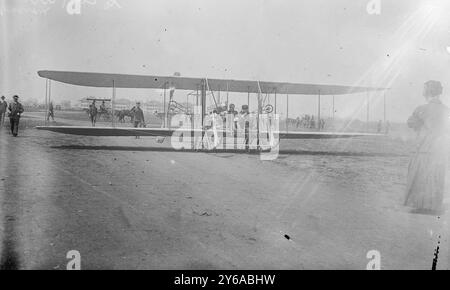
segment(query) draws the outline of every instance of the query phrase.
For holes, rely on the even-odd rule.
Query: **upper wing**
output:
[[[203,130],[193,130],[195,131],[179,129],[178,130],[163,128],[123,128],[101,127],[91,127],[59,126],[41,126],[36,128],[40,130],[52,131],[53,132],[73,135],[94,136],[150,136],[155,136],[168,137],[173,135],[175,131],[186,134],[196,133],[201,134]],[[279,132],[278,134],[280,139],[322,139],[345,138],[368,136],[380,136],[379,134],[357,133],[343,133],[321,132]]]
[[[147,76],[141,75],[110,74],[100,73],[73,72],[54,71],[39,71],[38,75],[44,78],[64,83],[81,86],[94,87],[139,88],[149,88],[158,89],[174,87],[180,90],[197,90],[201,88],[202,81],[206,81],[209,89],[215,91],[224,91],[244,93],[259,93],[260,91],[264,93],[271,93],[307,95],[336,95],[358,93],[363,92],[385,90],[385,88],[377,88],[352,86],[330,85],[296,83],[253,81],[222,79],[190,78],[184,77]]]

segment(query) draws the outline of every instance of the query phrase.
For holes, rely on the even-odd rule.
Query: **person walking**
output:
[[[131,113],[133,117],[134,123],[134,127],[137,128],[141,128],[146,127],[145,123],[144,114],[141,108],[140,107],[140,102],[137,102],[135,108],[134,106],[131,110]],[[140,139],[140,137],[136,135],[136,139]]]
[[[16,95],[14,96],[13,97],[13,102],[9,104],[8,108],[11,128],[11,132],[14,137],[18,137],[18,128],[21,115],[24,111],[22,104],[18,101],[19,97]]]
[[[2,96],[0,100],[0,128],[2,128],[5,122],[5,117],[8,105],[6,101],[4,96]]]
[[[380,119],[377,125],[377,133],[379,134],[383,133],[382,132],[383,123]]]
[[[89,114],[92,126],[95,127],[96,123],[97,115],[98,111],[96,105],[96,101],[94,100],[90,106],[89,104]]]
[[[385,134],[388,135],[390,133],[391,125],[389,121],[386,121],[385,126]]]
[[[135,107],[132,108],[131,113],[133,115],[134,127],[137,128],[142,127],[140,128],[145,127],[144,113],[140,107],[140,102],[137,102]]]
[[[413,212],[437,215],[443,212],[443,202],[445,190],[445,177],[447,166],[448,152],[448,141],[450,109],[439,100],[443,90],[441,83],[437,81],[427,81],[424,86],[424,94],[427,104],[418,107],[407,121],[409,127],[416,131],[418,140],[416,151],[409,164],[408,170],[406,194],[404,204],[414,208]]]
[[[51,116],[53,122],[54,120],[55,122],[54,118],[54,107],[52,102],[50,102],[49,105],[47,119],[47,121],[49,121]]]
[[[240,119],[242,120],[244,131],[244,138],[245,150],[248,151],[250,150],[250,146],[249,148],[250,142],[250,117],[249,106],[247,105],[242,105],[242,108],[240,114]]]

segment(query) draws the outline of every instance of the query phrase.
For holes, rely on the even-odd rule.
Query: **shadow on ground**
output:
[[[145,147],[123,146],[96,146],[74,145],[64,145],[62,146],[52,146],[53,149],[68,150],[84,150],[107,151],[128,151],[151,152],[171,152],[194,153],[209,153],[213,154],[218,153],[224,153],[247,154],[257,155],[261,153],[261,151],[255,150],[251,150],[247,151],[243,150],[196,150],[184,149],[178,150],[173,148],[163,147]],[[295,150],[280,150],[278,154],[285,155],[311,155],[334,156],[368,157],[404,157],[409,156],[405,154],[383,153],[350,152],[317,151]]]

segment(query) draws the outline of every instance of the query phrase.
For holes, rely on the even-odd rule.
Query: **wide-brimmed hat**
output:
[[[18,95],[14,95],[13,98],[16,99],[17,98],[18,100],[19,96]]]

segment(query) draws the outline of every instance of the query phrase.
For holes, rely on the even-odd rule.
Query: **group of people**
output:
[[[206,117],[204,127],[209,128],[213,126],[217,126],[217,121],[221,120],[220,121],[221,125],[229,128],[233,128],[234,132],[235,131],[242,126],[238,124],[242,122],[247,129],[249,125],[249,118],[250,114],[248,105],[242,105],[240,113],[237,111],[234,104],[224,105],[220,106],[216,109],[215,109]],[[232,119],[226,119],[231,116],[232,116]]]
[[[22,115],[24,111],[23,105],[19,101],[19,96],[15,95],[13,97],[13,101],[8,104],[4,96],[1,97],[0,102],[0,128],[3,128],[5,121],[6,116],[8,116],[10,120],[10,128],[12,136],[16,137],[18,136],[19,122]]]
[[[104,100],[100,106],[100,111],[97,109],[95,100],[93,100],[93,101],[89,106],[88,112],[91,122],[92,126],[95,127],[98,115],[107,112],[105,101]]]
[[[303,128],[312,129],[316,128],[316,121],[314,115],[307,115],[307,114],[301,117],[297,117],[295,121],[295,125],[297,129],[299,128]],[[324,129],[325,127],[325,121],[324,119],[320,119],[318,125],[319,125],[319,129]]]
[[[146,127],[144,115],[143,111],[140,106],[140,102],[137,102],[135,106],[129,111],[132,116],[133,123],[135,128],[142,127]],[[97,109],[95,100],[93,100],[93,101],[89,106],[88,112],[91,122],[92,126],[95,127],[98,115],[107,112],[107,110],[104,100],[100,106],[100,110]]]
[[[211,129],[224,128],[231,129],[233,132],[235,137],[237,136],[238,130],[243,130],[245,146],[246,150],[250,149],[249,148],[250,140],[250,128],[251,116],[248,105],[242,105],[240,113],[237,111],[234,104],[219,106],[207,115],[204,117],[206,117],[203,124],[203,128],[207,130]],[[218,142],[218,136],[213,135],[214,144]]]

